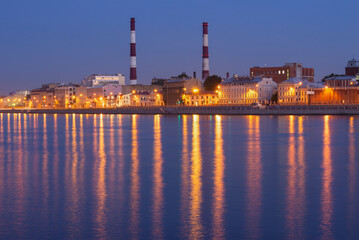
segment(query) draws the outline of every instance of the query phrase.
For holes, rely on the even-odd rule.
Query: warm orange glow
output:
[[[202,181],[201,177],[202,173],[202,160],[200,140],[200,134],[199,115],[193,115],[193,120],[192,143],[192,151],[191,164],[192,162],[191,171],[191,181],[190,204],[190,218],[189,225],[190,223],[189,235],[189,239],[200,239],[203,233],[203,227],[201,217],[202,192]]]
[[[138,239],[139,229],[139,211],[140,189],[140,184],[139,167],[138,144],[138,138],[137,119],[137,115],[132,115],[132,140],[131,149],[132,147],[131,156],[131,167],[130,174],[131,178],[130,187],[130,231],[133,239]]]
[[[357,191],[357,167],[358,167],[356,159],[356,150],[355,129],[355,117],[351,116],[349,120],[349,156],[348,173],[349,171],[348,180],[348,219],[349,227],[353,230],[357,221],[356,209],[357,207],[357,201],[356,197]]]
[[[94,179],[96,183],[95,191],[97,199],[96,206],[95,222],[96,226],[95,228],[101,238],[106,238],[106,230],[105,225],[106,227],[105,214],[105,205],[107,196],[106,187],[106,166],[107,158],[105,148],[105,142],[104,129],[103,116],[101,113],[100,115],[98,143],[98,146],[93,148],[98,150],[96,150],[96,154],[98,154],[98,159],[95,163],[94,168],[95,166],[94,173]]]
[[[331,144],[330,121],[330,116],[326,115],[324,118],[323,141],[323,154],[322,167],[323,171],[322,176],[321,204],[321,222],[320,227],[321,229],[322,239],[334,239],[332,231],[332,223],[333,207],[332,184],[333,179],[332,172]]]
[[[247,239],[261,239],[260,224],[261,215],[262,197],[262,163],[260,135],[260,116],[247,116],[248,126],[248,146],[247,161],[246,165],[247,167],[246,174],[247,172],[246,181],[246,233]]]
[[[134,94],[137,92],[134,90],[131,92]]]
[[[190,160],[188,128],[188,115],[184,115],[180,117],[183,119],[182,128],[182,154],[181,177],[181,219],[183,223],[188,222],[189,203],[190,187],[191,182],[190,173]],[[182,231],[184,236],[189,237],[189,233],[187,227],[183,227]],[[184,224],[184,226],[186,225],[188,224]]]
[[[163,169],[162,143],[161,134],[161,116],[157,114],[154,118],[154,152],[153,173],[153,177],[154,181],[153,186],[153,228],[153,239],[163,239],[163,228],[162,224],[163,216],[163,201],[164,203],[163,194],[163,188],[164,186],[162,173]]]
[[[287,188],[286,211],[286,224],[288,231],[288,239],[304,239],[305,234],[304,230],[305,200],[305,160],[303,132],[303,117],[298,117],[298,140],[296,143],[296,136],[295,123],[296,117],[292,116],[289,116],[289,129],[288,158],[287,156],[288,162]]]
[[[213,225],[213,239],[225,239],[224,215],[225,197],[224,170],[225,172],[225,157],[223,151],[223,147],[224,143],[223,142],[222,123],[221,116],[217,115],[215,117],[215,143],[214,141],[215,148],[214,153],[215,157],[214,164],[214,173],[213,171],[214,179],[214,190],[212,199]]]
[[[191,91],[193,91],[193,93],[198,93],[199,91],[199,89],[195,88]]]

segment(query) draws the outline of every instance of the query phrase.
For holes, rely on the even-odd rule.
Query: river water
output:
[[[179,116],[125,115],[68,115],[0,114],[0,239],[14,238],[19,239],[359,239],[359,127],[359,117],[337,116],[214,116],[183,115]]]

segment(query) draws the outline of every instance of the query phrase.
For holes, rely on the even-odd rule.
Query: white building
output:
[[[219,86],[219,104],[242,104],[246,105],[257,102],[264,103],[269,102],[275,91],[277,84],[270,78],[255,78],[243,77],[233,76],[235,77],[224,80]]]
[[[82,80],[82,85],[86,87],[90,87],[103,86],[110,84],[123,85],[125,85],[125,76],[121,74],[108,75],[106,74],[92,74],[92,75],[85,77],[83,81]]]

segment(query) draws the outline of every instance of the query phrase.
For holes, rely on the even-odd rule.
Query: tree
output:
[[[185,78],[189,78],[189,76],[184,72],[176,77],[180,78],[179,79]]]
[[[337,74],[331,73],[331,74],[324,77],[324,78],[320,81],[325,82],[327,78],[329,78],[337,76],[346,76],[343,74]]]
[[[276,103],[278,102],[278,92],[276,92],[272,95],[271,100],[271,102]]]
[[[203,85],[205,89],[205,90],[209,91],[213,91],[217,89],[217,86],[222,82],[222,78],[216,75],[214,75],[207,77],[207,78],[204,83]]]

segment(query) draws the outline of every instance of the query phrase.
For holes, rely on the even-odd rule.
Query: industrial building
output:
[[[257,66],[250,68],[250,76],[253,77],[261,77],[272,78],[274,82],[279,83],[280,83],[291,78],[297,77],[300,78],[304,79],[310,82],[314,82],[314,68],[303,68],[302,64],[300,63],[286,63],[284,66],[280,67],[257,67]]]

